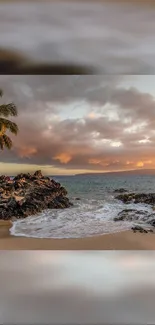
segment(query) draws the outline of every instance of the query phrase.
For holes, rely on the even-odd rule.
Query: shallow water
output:
[[[135,204],[133,203],[126,205],[115,199],[114,189],[124,188],[131,192],[142,192],[146,193],[151,192],[155,192],[155,176],[120,176],[96,176],[78,176],[58,177],[57,180],[65,186],[69,193],[70,200],[73,202],[74,206],[68,209],[60,210],[46,210],[36,216],[31,216],[25,219],[15,221],[10,231],[12,235],[21,236],[43,238],[78,238],[117,232],[125,230],[131,229],[132,225],[144,223],[143,211],[146,211],[148,215],[154,212],[150,206],[145,204]],[[117,222],[113,221],[114,217],[117,217],[119,212],[126,208],[131,209],[135,209],[143,212],[138,215],[138,220],[132,221],[133,222],[121,221]],[[76,200],[77,196],[80,200]]]
[[[47,2],[43,1],[36,4],[36,2],[32,3],[20,2],[11,4],[4,3],[0,3],[0,43],[1,47],[12,48],[22,51],[24,55],[27,55],[37,60],[41,60],[63,62],[72,62],[90,65],[97,68],[97,73],[118,74],[151,74],[155,73],[155,11],[154,7],[147,6],[143,6],[132,3],[107,3],[77,2],[78,1],[70,2]]]

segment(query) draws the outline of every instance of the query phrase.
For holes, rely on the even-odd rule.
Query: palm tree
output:
[[[12,141],[9,136],[6,135],[6,132],[9,131],[14,134],[17,135],[18,131],[18,127],[17,124],[7,119],[7,117],[12,116],[17,116],[18,114],[16,106],[12,103],[8,103],[10,104],[4,104],[0,105],[0,147],[3,151],[4,147],[11,149],[12,145],[13,145]],[[0,97],[4,96],[3,95],[3,92],[0,88]]]

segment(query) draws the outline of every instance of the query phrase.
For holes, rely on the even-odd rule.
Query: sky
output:
[[[38,169],[49,175],[69,175],[88,172],[100,172],[119,171],[139,169],[155,169],[155,92],[154,88],[155,82],[155,76],[143,75],[136,76],[108,75],[94,76],[0,76],[0,87],[5,92],[0,104],[14,102],[18,109],[18,117],[12,118],[19,126],[18,136],[10,135],[13,141],[13,147],[11,151],[6,149],[0,152],[0,173],[12,175],[22,172],[32,172]]]

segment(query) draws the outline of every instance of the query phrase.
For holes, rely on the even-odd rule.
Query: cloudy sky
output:
[[[40,168],[45,174],[73,174],[87,172],[98,172],[128,170],[136,169],[140,168],[149,169],[155,168],[155,101],[154,92],[155,76],[105,76],[0,76],[0,87],[5,92],[1,102],[6,103],[12,101],[17,105],[19,114],[15,121],[19,124],[20,131],[17,137],[12,136],[14,145],[11,151],[5,150],[0,153],[0,169],[1,173],[13,174],[24,171],[32,171]]]

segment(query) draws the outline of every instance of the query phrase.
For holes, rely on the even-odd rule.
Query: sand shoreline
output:
[[[151,233],[146,234],[142,233],[134,233],[131,231],[124,231],[111,234],[101,235],[92,237],[88,237],[75,239],[45,239],[39,238],[19,237],[11,235],[9,230],[12,223],[4,222],[0,223],[0,250],[155,250],[155,234]]]

